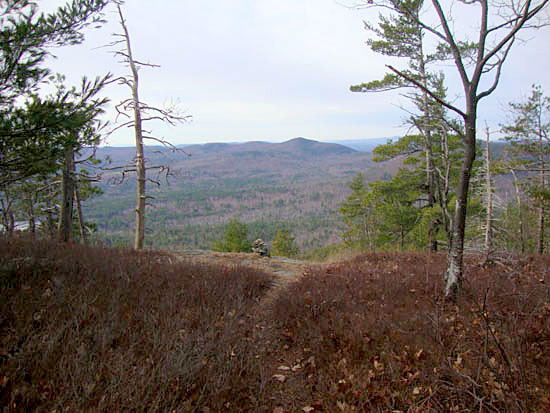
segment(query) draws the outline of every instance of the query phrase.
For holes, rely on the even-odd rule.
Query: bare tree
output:
[[[415,3],[408,0],[363,0],[356,6],[363,7],[378,7],[388,12],[416,20],[421,27],[438,42],[436,53],[442,53],[450,56],[463,87],[463,105],[459,106],[440,96],[425,84],[410,76],[406,70],[401,70],[391,65],[387,66],[394,74],[411,83],[426,93],[437,102],[457,114],[463,122],[463,128],[459,132],[464,143],[464,151],[456,194],[456,204],[445,276],[445,293],[447,297],[454,300],[461,287],[463,272],[464,239],[469,185],[475,156],[478,107],[481,100],[494,92],[498,86],[503,66],[521,30],[542,27],[545,22],[537,21],[536,17],[548,4],[550,0],[510,0],[500,1],[478,0],[445,2],[449,9],[444,9],[441,0],[431,0],[424,5],[434,13],[417,13],[411,5]],[[469,41],[463,28],[454,18],[457,12],[467,17],[469,23],[475,21],[478,27],[476,42]],[[433,20],[429,20],[432,14],[437,17]]]
[[[119,103],[116,107],[118,114],[129,119],[112,131],[125,127],[133,127],[135,136],[136,154],[133,165],[127,165],[121,168],[124,176],[129,172],[135,172],[137,179],[136,206],[136,224],[134,248],[141,249],[144,243],[145,227],[145,210],[147,203],[147,199],[152,198],[146,194],[146,182],[152,180],[147,178],[147,171],[153,169],[168,174],[169,170],[165,165],[153,166],[147,165],[144,150],[144,141],[148,139],[161,144],[172,150],[178,150],[164,139],[152,136],[143,127],[144,122],[152,120],[161,120],[172,125],[189,120],[191,116],[182,116],[178,114],[175,106],[163,109],[150,106],[141,101],[139,95],[139,68],[144,66],[151,67],[160,67],[156,65],[138,61],[133,57],[129,32],[120,5],[116,3],[123,33],[114,35],[120,39],[111,43],[110,47],[123,43],[124,48],[115,52],[115,55],[122,58],[123,62],[129,66],[131,74],[126,77],[118,78],[119,83],[128,86],[131,91],[131,97]]]

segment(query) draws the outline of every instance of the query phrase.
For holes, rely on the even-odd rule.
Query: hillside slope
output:
[[[324,246],[338,241],[342,230],[337,209],[349,191],[347,185],[358,172],[363,172],[368,179],[377,179],[396,170],[395,163],[374,164],[369,153],[356,151],[343,145],[318,142],[303,138],[297,138],[281,143],[251,142],[236,144],[216,143],[186,146],[183,152],[172,152],[150,147],[146,154],[151,165],[167,164],[172,175],[167,183],[159,187],[149,184],[154,206],[147,213],[148,240],[151,246],[179,249],[208,249],[223,231],[224,224],[234,217],[250,225],[250,236],[272,241],[277,229],[285,227],[291,229],[300,247],[310,249]],[[117,175],[108,173],[101,185],[106,194],[88,202],[85,209],[87,218],[97,224],[100,232],[113,242],[121,242],[131,238],[134,216],[135,181],[131,178],[121,185],[108,185],[109,179]],[[107,148],[98,149],[98,157],[110,156],[115,166],[133,158],[133,148]]]

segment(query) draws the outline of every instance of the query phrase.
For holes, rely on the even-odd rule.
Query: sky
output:
[[[144,126],[155,136],[177,144],[216,142],[238,142],[256,140],[279,142],[298,137],[324,141],[393,137],[407,133],[406,119],[409,102],[399,93],[351,93],[350,85],[381,78],[388,63],[405,65],[370,51],[366,44],[369,35],[363,26],[363,21],[376,22],[377,11],[345,7],[347,0],[128,0],[122,8],[130,33],[134,55],[137,60],[157,64],[160,68],[143,67],[140,73],[140,98],[151,106],[163,107],[176,101],[181,112],[192,116],[192,121],[172,127],[154,121]],[[479,120],[480,130],[487,122],[493,131],[507,119],[506,109],[508,102],[525,99],[530,93],[531,83],[539,84],[550,95],[550,55],[548,51],[549,29],[523,35],[524,42],[516,45],[506,63],[497,92],[481,102]],[[111,53],[116,49],[102,48],[114,39],[112,34],[121,32],[117,14],[112,6],[104,13],[108,22],[99,29],[87,29],[84,44],[51,50],[57,57],[47,64],[52,70],[66,75],[68,84],[77,85],[84,74],[90,78],[110,72],[117,76],[128,75],[128,69]],[[114,104],[130,97],[130,88],[113,83],[103,93],[112,100],[104,120],[115,121]],[[132,129],[121,129],[107,138],[107,145],[133,145]],[[460,87],[451,65],[447,65],[449,96],[457,105],[461,103]],[[54,0],[40,0],[43,11],[65,2]],[[468,17],[465,32],[472,28]]]

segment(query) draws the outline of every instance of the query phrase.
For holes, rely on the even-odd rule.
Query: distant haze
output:
[[[410,116],[401,107],[411,110],[410,103],[397,92],[368,94],[351,93],[348,86],[383,77],[388,62],[404,67],[407,62],[396,62],[371,52],[365,43],[369,36],[363,27],[363,20],[376,22],[377,10],[357,10],[341,6],[348,0],[268,0],[136,1],[128,0],[123,8],[131,36],[136,59],[161,65],[160,69],[144,68],[140,71],[141,97],[145,103],[162,107],[166,103],[177,100],[181,109],[194,117],[192,123],[172,127],[152,122],[145,127],[157,136],[168,139],[174,144],[257,140],[279,142],[302,136],[324,142],[402,135],[408,131],[403,122]],[[513,49],[504,67],[501,81],[495,94],[481,102],[479,117],[480,129],[487,121],[494,130],[506,119],[505,108],[510,101],[525,98],[533,83],[541,84],[546,93],[550,93],[550,55],[547,51],[548,29],[526,33]],[[69,84],[77,84],[83,74],[91,77],[111,72],[118,77],[128,72],[107,49],[99,47],[112,41],[111,33],[121,33],[112,4],[106,11],[107,24],[99,30],[89,29],[84,45],[53,50],[58,59],[50,63],[53,70],[67,74]],[[460,106],[462,90],[450,65],[444,69],[448,76],[449,99]],[[108,145],[133,144],[132,129],[123,129],[108,138]],[[129,89],[113,84],[104,92],[115,104],[129,97]],[[58,0],[40,0],[39,5],[48,9],[65,2]],[[113,106],[107,112],[106,120],[115,120]]]

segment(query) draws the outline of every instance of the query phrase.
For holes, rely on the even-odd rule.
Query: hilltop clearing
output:
[[[366,254],[331,264],[317,265],[277,258],[263,258],[250,254],[225,254],[206,252],[135,251],[26,240],[18,237],[0,240],[0,405],[11,411],[172,411],[187,412],[242,411],[275,413],[306,412],[467,411],[546,412],[550,405],[550,353],[550,263],[548,257],[516,256],[501,257],[491,267],[480,266],[480,257],[467,256],[465,288],[456,305],[444,301],[441,278],[446,256],[440,254],[388,253]]]

